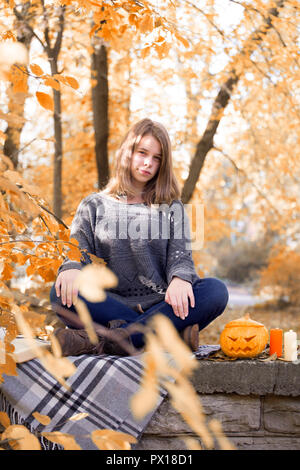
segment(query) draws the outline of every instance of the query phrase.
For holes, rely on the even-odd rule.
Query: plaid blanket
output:
[[[221,349],[220,346],[221,345],[212,345],[208,344],[208,345],[203,344],[205,345],[200,345],[197,351],[196,350],[194,354],[197,360],[198,359],[203,359],[208,357],[215,352],[219,351]]]
[[[66,379],[72,390],[68,390],[59,384],[54,377],[43,368],[38,359],[33,359],[18,365],[18,376],[5,376],[5,380],[0,389],[0,410],[8,413],[12,423],[17,424],[23,424],[33,432],[56,431],[72,434],[83,450],[98,450],[88,435],[95,429],[110,429],[130,434],[139,439],[151,418],[167,394],[166,390],[159,388],[159,397],[155,408],[141,421],[136,421],[130,410],[129,403],[130,399],[139,389],[143,371],[142,355],[125,357],[109,356],[95,356],[85,355],[69,358],[75,365],[77,369],[74,375]],[[201,345],[194,355],[198,359],[207,357],[221,347],[217,345]],[[46,426],[39,423],[31,414],[36,411],[51,418],[51,423]],[[39,437],[43,449],[48,450],[63,449],[58,445],[50,442],[43,437]],[[67,421],[70,417],[82,412],[89,413],[87,417],[79,421]]]
[[[73,435],[83,450],[97,450],[89,436],[94,429],[110,429],[130,434],[138,439],[154,413],[163,400],[167,392],[160,387],[159,392],[159,397],[156,408],[140,421],[135,420],[130,410],[129,403],[130,398],[138,391],[143,371],[142,355],[125,357],[109,356],[97,356],[83,355],[76,357],[68,357],[77,367],[75,374],[67,379],[67,383],[72,387],[69,391],[58,383],[55,378],[44,369],[37,358],[18,365],[18,376],[5,376],[5,380],[0,389],[0,410],[7,412],[13,424],[23,424],[32,431],[59,431]],[[51,423],[46,426],[39,423],[31,414],[36,411],[51,418]],[[62,449],[59,445],[52,443],[42,437],[40,439],[43,450]],[[79,421],[65,421],[81,411],[90,415]]]

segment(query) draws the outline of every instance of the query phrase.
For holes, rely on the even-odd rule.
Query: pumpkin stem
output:
[[[250,316],[249,313],[246,313],[244,316],[244,317],[246,320],[250,320]]]

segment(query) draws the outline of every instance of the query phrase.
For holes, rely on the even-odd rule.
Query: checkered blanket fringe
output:
[[[17,424],[24,425],[29,431],[34,433],[35,429],[27,423],[25,419],[21,416],[19,412],[16,411],[6,398],[0,390],[0,410],[6,412],[9,417],[12,424]],[[63,450],[63,447],[57,444],[51,442],[42,436],[38,436],[41,446],[42,450]]]
[[[90,433],[96,429],[110,429],[129,434],[139,439],[152,416],[167,394],[166,390],[159,388],[159,397],[156,407],[145,418],[140,421],[135,420],[130,410],[129,402],[131,397],[139,390],[143,371],[142,355],[133,357],[97,356],[82,355],[77,357],[68,357],[76,366],[76,372],[66,380],[71,389],[71,391],[62,386],[43,367],[37,358],[18,365],[18,376],[5,375],[0,390],[0,410],[7,413],[13,424],[23,424],[32,432],[37,434],[43,450],[59,450],[63,448],[39,436],[40,432],[60,431],[64,433],[72,434],[83,450],[97,450],[90,437]],[[45,426],[38,422],[31,414],[36,411],[51,418],[51,423]],[[79,421],[67,421],[70,417],[82,412],[89,413],[87,417]]]

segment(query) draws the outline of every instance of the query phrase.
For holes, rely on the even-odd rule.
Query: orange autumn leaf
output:
[[[11,447],[15,450],[41,450],[41,446],[39,441],[37,437],[30,432],[25,426],[21,425],[11,425],[5,429],[5,430],[2,434],[2,439],[8,439]]]
[[[131,435],[124,433],[119,432],[108,429],[99,429],[101,430],[96,430],[91,433],[92,440],[97,447],[101,450],[130,450],[131,448],[130,444],[137,442],[136,438]]]
[[[68,253],[68,257],[70,260],[77,261],[79,262],[82,256],[80,249],[76,246],[68,245],[69,247]],[[70,243],[75,244],[75,242],[78,246],[78,241],[74,239],[70,238]]]
[[[188,48],[190,44],[189,44],[188,40],[184,38],[184,37],[177,33],[175,33],[176,38],[187,48]]]
[[[31,63],[30,68],[33,74],[37,75],[35,76],[40,76],[44,75],[44,73],[40,66],[36,64],[32,64]]]
[[[76,413],[78,414],[74,415],[67,420],[71,421],[78,421],[85,418],[89,416],[89,414],[84,412],[80,412],[82,413]]]
[[[61,240],[68,241],[70,238],[70,231],[71,230],[67,229],[61,225],[59,225],[58,236],[59,239]],[[78,244],[77,240],[76,241]]]
[[[52,77],[54,78],[62,83],[66,85],[68,85],[75,89],[78,89],[79,87],[78,81],[73,77],[69,76],[63,76],[56,74]]]
[[[80,446],[78,444],[73,436],[69,434],[60,432],[59,431],[56,431],[52,432],[42,432],[41,435],[50,441],[61,445],[63,446],[65,450],[82,450]]]
[[[139,29],[144,33],[146,33],[150,31],[154,28],[154,24],[153,17],[149,15],[144,15],[143,19],[137,23]]]
[[[51,418],[49,416],[40,414],[39,412],[33,412],[32,414],[35,419],[45,426],[46,426],[51,423]]]
[[[58,91],[60,90],[60,83],[52,77],[49,76],[44,79],[44,84],[53,88]]]
[[[99,27],[99,25],[94,25],[90,31],[89,34],[89,35],[91,38]]]
[[[151,46],[146,46],[148,47],[144,47],[141,51],[141,57],[144,58],[148,56],[150,54],[151,50]]]
[[[132,412],[136,419],[141,419],[148,413],[155,408],[156,403],[157,404],[159,396],[159,392],[157,370],[156,358],[150,354],[146,354],[144,361],[144,375],[143,375],[139,390],[135,393],[131,399],[130,403],[130,407]]]
[[[77,89],[79,88],[79,84],[77,80],[73,77],[69,76],[65,77],[64,77],[67,84],[72,87],[72,88]]]
[[[7,413],[1,411],[0,414],[0,424],[5,428],[9,427],[11,424],[10,419]]]
[[[39,103],[42,107],[48,110],[53,111],[54,109],[54,103],[53,98],[49,95],[45,93],[41,92],[36,92],[36,96]]]
[[[4,374],[12,376],[16,376],[18,375],[17,366],[15,361],[12,357],[11,354],[6,354],[5,359],[5,364],[0,364],[0,383],[5,381],[4,380],[2,377],[2,374]]]
[[[16,93],[27,93],[28,86],[27,85],[27,79],[26,70],[24,66],[19,65],[18,67],[14,66],[12,67],[10,77],[11,81],[13,85],[13,92]]]
[[[6,140],[6,135],[1,129],[0,131],[0,139],[4,141]]]

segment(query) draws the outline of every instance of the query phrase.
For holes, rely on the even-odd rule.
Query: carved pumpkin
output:
[[[220,345],[222,350],[227,356],[240,358],[255,357],[263,351],[268,341],[269,336],[268,331],[264,325],[251,319],[248,313],[246,315],[238,319],[232,321],[226,324],[220,336]]]

